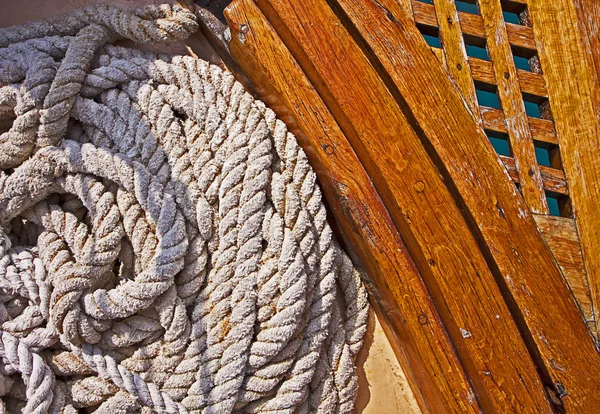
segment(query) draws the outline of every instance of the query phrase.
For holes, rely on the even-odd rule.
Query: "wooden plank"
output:
[[[422,138],[431,145],[431,155],[439,160],[438,165],[447,178],[456,188],[458,199],[472,221],[472,229],[480,238],[482,248],[487,250],[490,266],[494,271],[514,314],[520,321],[521,333],[528,342],[530,351],[539,363],[540,372],[568,409],[583,412],[595,412],[600,393],[600,357],[575,301],[547,245],[544,241],[526,205],[501,165],[484,133],[466,109],[459,92],[436,59],[428,50],[428,46],[405,15],[394,16],[373,0],[337,0],[336,2],[346,15],[347,23],[370,49],[371,61],[377,60],[381,65],[379,73],[388,75],[387,84],[412,117],[413,121],[423,133]],[[332,50],[332,56],[339,55],[339,51]],[[408,137],[398,132],[404,142]],[[560,31],[554,28],[552,32],[558,35]],[[438,246],[444,242],[438,239]],[[565,388],[569,396],[563,394]]]
[[[512,412],[523,407],[538,407],[542,411],[551,412],[545,392],[529,354],[475,239],[466,221],[412,126],[377,70],[327,3],[319,0],[299,2],[291,0],[268,1],[261,0],[257,3],[318,91],[353,147],[384,201],[431,293],[473,385],[477,399],[485,411]],[[404,24],[415,30],[410,42],[422,42],[424,51],[431,60],[437,61],[408,17],[403,12]],[[372,28],[385,29],[380,20],[374,20],[368,16]],[[372,3],[362,1],[358,8],[369,7]],[[482,140],[493,151],[485,135]],[[468,113],[463,100],[458,104]]]
[[[600,2],[593,0],[574,0],[573,2],[576,8],[577,15],[579,20],[579,27],[586,50],[591,53],[596,74],[596,78],[600,80]]]
[[[488,53],[491,59],[498,87],[498,94],[505,117],[512,153],[515,159],[523,196],[532,212],[548,215],[549,211],[544,191],[542,178],[536,158],[532,136],[528,126],[527,117],[519,83],[515,81],[518,77],[513,59],[501,7],[500,0],[480,0],[478,4],[485,28]]]
[[[519,69],[517,69],[517,76],[522,92],[527,95],[532,97],[543,98],[547,97],[547,92],[543,75]],[[477,81],[493,85],[497,85],[496,79],[493,66],[491,62],[479,58],[469,57],[469,63],[473,77]]]
[[[412,1],[410,0],[390,0],[396,2],[403,8],[406,13],[414,19],[413,11],[412,6]]]
[[[574,4],[576,9],[578,20],[578,26],[581,34],[585,56],[588,60],[589,67],[595,69],[595,73],[590,74],[593,78],[592,83],[594,85],[592,102],[597,118],[600,119],[600,95],[598,85],[600,81],[600,5],[597,1],[585,0],[574,0]],[[592,291],[594,307],[596,313],[600,308],[600,275],[596,272],[600,267],[598,264],[597,254],[598,242],[594,245],[590,245],[589,235],[585,240],[587,254],[595,254],[597,258],[591,258],[596,263],[592,263],[591,269],[595,273],[587,273],[593,284]],[[586,175],[586,182],[590,184],[592,177],[588,171]],[[585,231],[589,233],[588,225],[585,223],[581,223],[581,227],[586,227]],[[587,171],[589,168],[588,163],[584,167]],[[585,220],[585,218],[580,216],[578,220]],[[586,263],[590,259],[586,255]],[[594,145],[593,141],[587,145]],[[589,200],[584,202],[589,203]]]
[[[586,276],[580,244],[574,219],[542,215],[534,215],[535,220],[541,233],[552,251],[574,295],[578,302],[585,317],[586,321],[594,321],[594,316],[592,311],[591,298],[588,281]]]
[[[479,123],[481,123],[481,117],[473,79],[464,41],[464,39],[457,11],[454,0],[437,0],[434,5],[439,28],[439,34],[446,58],[445,65],[448,71],[456,83],[472,113]]]
[[[530,27],[507,23],[507,27],[509,42],[519,52],[528,57],[536,53],[536,47],[533,32]],[[464,35],[473,38],[473,41],[478,43],[483,46],[485,37],[484,26],[481,16],[464,12],[458,12],[460,24]],[[414,19],[417,24],[421,24],[428,27],[437,28],[437,21],[433,5],[416,0],[412,0]],[[480,39],[479,43],[476,39]]]
[[[594,314],[598,315],[600,311],[600,236],[600,165],[598,158],[598,148],[600,148],[600,127],[598,119],[600,112],[600,88],[593,61],[594,53],[590,50],[591,44],[583,40],[579,27],[575,6],[573,0],[528,0],[529,9],[537,41],[539,42],[539,58],[546,80],[549,99],[560,144],[562,161],[569,185],[572,204],[582,248],[583,256],[590,285]]]
[[[552,121],[530,117],[529,116],[528,120],[533,139],[542,143],[553,145],[558,145],[558,140],[554,126]],[[503,133],[507,133],[504,111],[494,108],[486,107],[479,107],[483,118],[483,125],[485,129]]]
[[[232,33],[231,52],[257,87],[261,96],[296,135],[316,171],[325,195],[347,243],[359,257],[376,289],[371,289],[371,300],[379,314],[396,355],[404,369],[422,411],[441,412],[478,412],[479,408],[458,357],[420,276],[370,179],[344,135],[308,79],[277,34],[252,1],[236,0],[227,8],[226,14]]]
[[[563,195],[568,195],[569,193],[567,186],[567,182],[564,173],[560,170],[544,166],[540,166],[541,175],[544,185],[544,190]],[[504,164],[512,180],[518,183],[519,179],[517,172],[514,158],[500,155],[500,158]]]

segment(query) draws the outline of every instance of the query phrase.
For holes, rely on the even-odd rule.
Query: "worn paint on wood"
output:
[[[532,134],[533,140],[553,145],[558,145],[558,140],[554,126],[552,121],[530,117],[528,118],[530,130]],[[494,108],[486,107],[479,107],[483,118],[483,124],[484,128],[503,133],[507,133],[504,111]]]
[[[516,49],[525,55],[532,55],[536,52],[536,47],[532,29],[529,27],[507,23],[507,28],[508,40]],[[459,19],[463,33],[472,43],[483,47],[485,44],[485,35],[483,22],[481,16],[465,12],[458,12]],[[437,28],[437,21],[433,5],[416,0],[412,0],[413,10],[416,24]]]

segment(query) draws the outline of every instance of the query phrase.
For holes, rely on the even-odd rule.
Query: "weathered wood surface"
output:
[[[377,289],[371,299],[379,311],[396,354],[405,369],[420,406],[425,410],[435,412],[453,411],[458,412],[478,412],[478,405],[472,398],[473,393],[431,299],[388,214],[363,167],[321,98],[276,33],[252,1],[238,1],[230,5],[226,13],[232,32],[231,52],[254,83],[263,97],[296,134],[299,141],[304,147],[317,173],[326,197],[347,241],[361,259]]]
[[[506,25],[509,42],[519,51],[524,55],[533,55],[536,50],[535,40],[532,29],[529,27],[507,23]],[[464,35],[471,43],[483,47],[485,44],[485,38],[484,25],[481,16],[465,12],[458,12],[460,24]],[[434,6],[417,0],[412,0],[415,23],[437,29],[437,20]]]
[[[541,74],[531,72],[520,69],[516,69],[516,73],[520,88],[524,95],[531,97],[533,99],[546,97],[547,95],[544,78]],[[491,62],[481,59],[473,57],[469,57],[469,62],[474,80],[492,85],[496,85],[496,75],[494,71],[494,67]]]
[[[408,119],[380,76],[382,71],[377,70],[326,3],[317,0],[300,3],[284,1],[258,1],[260,6],[308,75],[347,136],[383,198],[431,292],[475,388],[479,401],[484,409],[510,411],[522,406],[534,406],[550,410],[543,387],[492,274],[466,221]],[[513,188],[497,157],[490,157],[506,184]],[[386,22],[371,19],[370,24],[383,37],[389,38],[387,33],[380,32]],[[415,31],[412,41],[425,43],[408,18],[404,16]],[[495,154],[484,134],[482,142],[489,154]],[[530,216],[528,216],[542,246],[547,250]],[[475,122],[460,99],[459,105],[469,117],[470,122]],[[361,18],[365,17],[365,1],[359,6]],[[551,253],[547,251],[550,263],[554,265]],[[420,91],[414,96],[431,93]],[[494,202],[495,216],[499,215]],[[444,79],[451,83],[445,72]],[[392,42],[394,48],[402,46]]]
[[[583,0],[575,2],[571,0],[527,0],[536,38],[539,45],[539,57],[546,81],[549,99],[560,144],[562,162],[568,182],[585,264],[590,286],[594,315],[600,315],[600,213],[600,164],[598,156],[600,145],[600,86],[593,58],[599,54],[579,29],[586,30],[585,22],[578,22],[575,4],[591,3]]]
[[[508,302],[515,316],[522,319],[521,332],[529,342],[531,353],[540,359],[544,380],[553,384],[558,394],[569,393],[563,399],[566,408],[588,412],[595,411],[600,393],[600,358],[579,310],[548,247],[542,238],[528,209],[512,183],[503,178],[506,174],[499,166],[499,161],[482,131],[466,110],[458,92],[432,54],[427,53],[427,45],[416,28],[405,15],[392,16],[373,0],[337,0],[384,68],[441,161],[473,220],[474,232],[479,234],[491,260],[491,267],[496,266],[498,281],[504,288]],[[561,31],[553,28],[554,36],[559,37]],[[549,95],[550,82],[547,77]]]
[[[579,23],[579,27],[586,50],[590,53],[593,60],[593,68],[595,69],[597,79],[600,79],[600,3],[596,0],[574,0],[573,2],[575,6]]]
[[[487,48],[495,74],[499,98],[504,114],[511,147],[511,151],[516,161],[516,167],[523,196],[531,211],[535,213],[548,214],[549,211],[544,191],[540,170],[536,160],[535,148],[529,127],[521,90],[518,80],[516,67],[513,60],[511,48],[501,6],[500,0],[479,0],[478,4],[484,26],[487,42]]]
[[[529,125],[534,141],[537,141],[554,145],[558,144],[558,140],[554,126],[551,121],[547,120],[529,117]],[[507,133],[504,111],[494,108],[486,107],[479,107],[483,118],[483,124],[484,128],[503,133]]]
[[[567,186],[567,182],[563,171],[549,167],[544,166],[540,166],[540,170],[542,179],[543,180],[544,190],[563,195],[567,195],[569,194]],[[500,155],[499,156],[513,181],[519,183],[519,178],[515,163],[515,159],[510,157]]]
[[[552,251],[579,304],[584,315],[588,323],[593,320],[592,306],[588,281],[586,277],[580,243],[576,227],[575,220],[564,217],[557,217],[542,215],[534,215],[538,227]]]
[[[444,49],[445,59],[445,65],[449,73],[456,83],[472,113],[480,124],[481,118],[472,71],[469,58],[467,54],[463,35],[456,7],[454,0],[438,0],[434,4],[436,14],[439,27],[439,36]]]

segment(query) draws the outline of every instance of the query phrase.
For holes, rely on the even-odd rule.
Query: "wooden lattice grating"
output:
[[[499,10],[497,1],[481,0],[404,0],[404,8],[410,7],[413,19],[427,42],[455,81],[471,110],[483,128],[517,186],[534,213],[540,229],[550,244],[562,249],[565,244],[553,239],[566,228],[574,230],[569,236],[576,246],[578,256],[581,257],[567,181],[561,162],[559,141],[553,119],[526,0],[501,0]],[[565,252],[554,250],[555,254],[588,322],[592,331],[596,332],[595,319],[591,307],[591,296],[582,260],[577,259],[577,266],[567,269],[558,258]],[[501,20],[498,30],[486,32],[485,25],[492,25]],[[535,180],[529,178],[538,173],[542,181],[537,189]],[[500,97],[498,77],[506,93]],[[510,74],[515,72],[518,82],[510,81]],[[489,37],[498,33],[505,33],[505,38]],[[487,38],[493,39],[491,49]],[[507,118],[518,121],[506,123]],[[519,116],[523,121],[519,127]]]
[[[566,180],[560,161],[560,152],[547,97],[544,78],[539,64],[533,32],[530,26],[526,4],[521,1],[508,1],[502,3],[506,27],[521,92],[521,98],[528,117],[529,128],[535,150],[535,158],[520,160],[520,164],[540,169],[548,210],[538,212],[567,217],[571,216]],[[515,163],[514,154],[510,147],[510,140],[501,103],[497,96],[497,83],[495,78],[494,63],[490,58],[486,48],[487,44],[483,20],[474,1],[468,2],[445,0],[436,0],[436,3],[445,3],[442,10],[446,10],[453,4],[457,11],[469,66],[458,69],[470,73],[479,105],[478,109],[485,129],[502,158],[516,184],[520,182]],[[412,5],[415,22],[436,54],[445,64],[449,54],[455,53],[456,48],[448,47],[447,43],[453,39],[444,39],[437,20],[436,9],[439,5],[430,0],[413,0]],[[503,145],[507,147],[508,151],[502,152]]]

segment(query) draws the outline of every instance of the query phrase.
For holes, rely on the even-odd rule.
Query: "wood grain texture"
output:
[[[592,105],[597,118],[600,119],[600,94],[598,85],[600,81],[600,2],[593,0],[573,0],[578,19],[578,26],[581,34],[582,44],[588,64],[591,70],[592,84]],[[600,242],[594,243],[587,234],[584,241],[586,256],[586,263],[592,261],[588,266],[588,276],[592,284],[592,292],[595,316],[600,308],[600,274],[596,273],[600,270],[598,255]],[[584,212],[584,216],[579,216],[577,222],[580,226],[580,231],[590,233],[590,226],[596,226],[592,223],[583,222],[589,218]],[[584,186],[588,183],[594,184],[591,180],[598,179],[598,174],[589,170],[589,161],[582,167],[586,169]],[[587,145],[597,145],[598,139],[596,135]],[[592,189],[592,193],[587,197],[594,197],[594,191],[597,195],[597,190]],[[593,209],[593,206],[585,206],[586,210]],[[590,199],[584,203],[594,203],[594,200]],[[600,186],[600,182],[596,181],[596,187]],[[589,257],[592,253],[596,257]]]
[[[487,41],[487,49],[494,69],[499,99],[503,110],[512,153],[514,158],[523,196],[532,212],[543,214],[548,214],[549,210],[544,192],[543,183],[535,152],[532,136],[528,126],[527,117],[519,83],[515,81],[518,77],[512,54],[502,10],[500,0],[478,0],[479,8],[482,18]]]
[[[594,64],[594,54],[599,53],[590,51],[591,44],[581,35],[582,23],[578,22],[575,4],[572,0],[529,0],[528,4],[536,39],[539,44],[539,58],[546,80],[549,99],[560,144],[562,161],[569,185],[574,214],[581,243],[584,261],[590,285],[594,314],[598,316],[600,309],[600,215],[600,163],[598,161],[598,148],[600,148],[600,127],[599,123],[600,105],[600,86]]]
[[[445,57],[445,65],[449,73],[455,81],[476,120],[481,124],[481,117],[472,74],[457,11],[454,0],[437,0],[434,5],[439,28],[439,34],[444,51]],[[393,13],[394,11],[387,8]]]
[[[594,68],[596,72],[596,78],[600,80],[600,3],[596,0],[573,0],[576,9],[579,25],[580,32],[586,48],[591,54],[593,61]]]
[[[541,174],[544,186],[544,190],[563,195],[569,195],[567,184],[564,172],[560,170],[544,166],[540,166]],[[517,172],[514,158],[500,155],[500,158],[504,164],[512,180],[517,183],[520,181]]]
[[[530,117],[529,116],[528,120],[533,140],[552,145],[558,145],[558,140],[554,126],[552,121]],[[503,133],[507,133],[504,111],[494,108],[486,107],[479,107],[483,118],[483,125],[485,129]]]
[[[336,0],[373,54],[371,60],[378,60],[397,92],[396,96],[405,106],[432,148],[432,157],[438,157],[440,166],[454,186],[480,240],[514,315],[520,322],[521,333],[528,342],[530,351],[539,363],[540,371],[549,386],[553,386],[567,408],[584,412],[594,412],[600,393],[600,359],[593,340],[574,299],[547,245],[540,234],[529,210],[505,171],[484,134],[466,108],[458,91],[434,56],[428,52],[428,46],[416,28],[405,15],[393,15],[373,0]],[[553,28],[554,36],[561,36],[561,31]],[[333,50],[333,55],[341,56],[338,51]],[[563,396],[564,388],[569,393]]]
[[[529,27],[507,23],[507,29],[509,42],[513,46],[515,50],[526,56],[532,56],[536,51],[536,47],[532,29]],[[482,47],[485,43],[485,34],[483,22],[481,16],[464,12],[458,12],[460,24],[464,35],[473,43],[479,44]],[[434,28],[437,27],[437,19],[435,14],[435,10],[433,5],[416,0],[412,0],[415,23]]]
[[[324,1],[312,0],[301,3],[283,0],[270,2],[261,0],[257,3],[316,88],[353,147],[384,201],[432,295],[474,387],[477,399],[484,410],[510,412],[524,406],[535,406],[546,412],[551,410],[542,385],[529,354],[475,239],[453,198],[411,124],[375,68],[337,16]],[[415,28],[414,40],[425,43],[407,15],[406,24]],[[431,59],[436,59],[427,49],[423,49]],[[460,105],[466,113],[465,103],[461,101]],[[484,136],[491,153],[493,149]],[[496,157],[496,169],[500,162]]]
[[[547,93],[543,76],[539,74],[519,69],[516,69],[517,76],[521,90],[525,95],[529,96],[533,99],[547,97]],[[469,63],[473,77],[477,81],[493,85],[497,85],[494,68],[491,62],[485,60],[472,57],[469,57]]]
[[[361,260],[375,288],[371,288],[371,301],[375,306],[397,356],[406,373],[420,407],[427,412],[477,412],[479,407],[472,397],[473,392],[444,327],[419,274],[370,179],[341,130],[306,76],[272,27],[252,1],[236,0],[227,8],[226,14],[232,33],[231,52],[255,86],[261,96],[297,136],[317,173],[326,198],[348,244]]]
[[[586,277],[582,253],[576,226],[574,219],[542,215],[534,215],[535,220],[541,233],[551,249],[568,282],[571,289],[587,321],[594,321],[594,316],[592,310],[591,299],[588,281]]]

